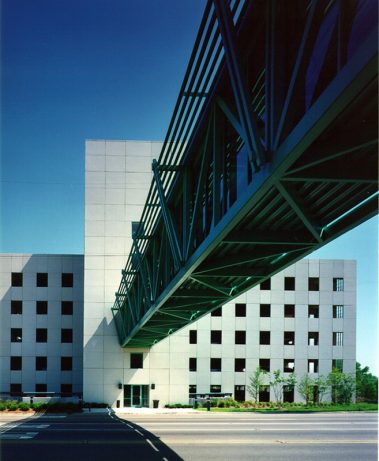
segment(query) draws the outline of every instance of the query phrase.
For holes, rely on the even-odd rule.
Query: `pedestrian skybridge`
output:
[[[377,122],[378,24],[376,0],[264,0],[208,0],[194,47],[159,159],[152,164],[153,179],[139,225],[133,236],[133,248],[125,268],[112,310],[122,347],[148,347],[234,298],[371,217],[377,213]]]

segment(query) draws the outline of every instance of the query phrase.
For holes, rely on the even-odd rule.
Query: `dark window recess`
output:
[[[244,303],[236,303],[235,306],[235,316],[238,317],[246,317],[246,304]]]
[[[61,304],[61,315],[73,315],[73,302],[71,301],[62,301]]]
[[[71,329],[61,329],[61,342],[64,343],[72,343],[73,339],[73,330]]]
[[[221,385],[210,385],[210,393],[221,393]]]
[[[132,237],[142,236],[144,233],[144,225],[142,221],[132,221],[131,225],[132,227]]]
[[[308,360],[308,373],[318,373],[318,360],[316,359],[310,359],[312,360]]]
[[[196,394],[197,390],[197,385],[191,384],[189,386],[189,394]]]
[[[332,362],[332,369],[336,369],[342,371],[343,371],[343,359],[333,359]]]
[[[264,281],[260,283],[260,290],[270,290],[271,288],[271,278],[269,278]]]
[[[344,291],[344,279],[342,278],[333,278],[333,291]]]
[[[72,369],[72,357],[68,356],[64,356],[66,357],[61,357],[61,371],[71,371]]]
[[[22,357],[20,356],[13,356],[11,357],[10,358],[10,369],[13,370],[22,370]]]
[[[246,344],[246,331],[238,330],[236,330],[235,333],[235,344]]]
[[[61,392],[61,396],[65,396],[67,397],[72,395],[72,384],[61,384],[60,388]]]
[[[195,358],[191,357],[190,359],[189,357],[189,371],[196,372],[197,370],[197,358]]]
[[[245,372],[246,364],[246,360],[243,358],[235,358],[235,372]]]
[[[190,330],[189,333],[189,343],[192,344],[197,344],[197,330]]]
[[[11,286],[14,287],[22,287],[23,285],[23,276],[22,272],[12,272],[11,275]]]
[[[308,335],[308,345],[311,346],[317,346],[319,342],[319,333],[317,332],[309,332]]]
[[[344,306],[342,305],[333,305],[333,318],[343,318],[344,316]]]
[[[22,385],[19,383],[11,383],[10,386],[10,395],[13,396],[21,396],[22,394]]]
[[[36,331],[36,342],[47,342],[48,334],[48,332],[46,328],[37,328]]]
[[[291,304],[285,304],[284,307],[284,317],[289,318],[294,318],[295,316],[295,305]]]
[[[62,273],[61,278],[61,283],[62,287],[73,287],[73,273]]]
[[[222,331],[220,330],[211,330],[211,344],[222,344]]]
[[[268,385],[261,385],[259,388],[259,401],[262,402],[269,402],[270,400],[270,386]]]
[[[295,343],[295,332],[291,331],[287,331],[285,332],[284,333],[284,345],[294,345]]]
[[[284,385],[283,388],[283,402],[294,402],[294,389],[292,386]]]
[[[35,367],[37,371],[46,371],[47,369],[47,357],[45,356],[37,356],[36,359]]]
[[[22,329],[20,328],[11,328],[11,342],[22,342]]]
[[[36,286],[39,287],[47,287],[48,285],[48,273],[37,273],[36,276]]]
[[[132,369],[143,368],[143,353],[131,353],[130,356],[130,368]]]
[[[243,402],[246,400],[245,397],[245,386],[243,385],[235,385],[234,388],[234,398],[236,401],[240,401]]]
[[[285,372],[289,372],[290,373],[294,372],[295,366],[295,364],[294,359],[284,359],[283,371]]]
[[[221,358],[211,358],[210,361],[210,368],[211,372],[221,372]]]
[[[317,277],[309,277],[308,280],[308,290],[311,291],[319,291],[319,278]]]
[[[41,394],[45,392],[47,392],[47,385],[43,383],[37,383],[35,386],[35,392],[37,393],[42,393],[38,396],[42,397],[47,395]]]
[[[260,345],[269,345],[270,343],[270,331],[260,331]]]
[[[211,312],[211,316],[216,317],[221,317],[222,315],[222,307],[220,307]]]
[[[309,305],[308,308],[308,317],[311,318],[319,318],[319,306],[317,305]]]
[[[270,359],[260,359],[259,362],[259,368],[264,371],[269,372],[270,372]]]
[[[270,304],[260,304],[260,317],[270,317],[271,313],[271,308]]]
[[[343,346],[343,332],[333,332],[333,346]]]
[[[36,313],[39,315],[46,315],[48,312],[48,302],[46,301],[36,301]]]
[[[285,277],[284,280],[284,289],[287,291],[294,291],[295,289],[295,277]]]
[[[23,307],[22,302],[23,301],[17,300],[11,300],[11,314],[19,315],[22,314]]]

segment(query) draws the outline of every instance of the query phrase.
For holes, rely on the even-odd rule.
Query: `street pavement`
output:
[[[186,461],[212,460],[267,461],[318,461],[323,460],[366,461],[377,460],[377,413],[347,413],[273,414],[251,413],[204,413],[186,415],[119,415],[155,434],[163,443],[167,445]]]
[[[43,415],[39,416],[0,414],[0,461],[69,461],[73,460],[88,461],[150,460],[171,461],[229,461],[233,460],[266,461],[329,461],[366,461],[377,460],[377,413],[337,413],[283,414],[194,412],[162,412],[146,411],[116,414],[111,410],[69,415]]]

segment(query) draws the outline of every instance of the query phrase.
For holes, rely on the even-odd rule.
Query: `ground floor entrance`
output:
[[[124,407],[149,407],[149,385],[144,385],[134,384],[132,385],[124,385]]]

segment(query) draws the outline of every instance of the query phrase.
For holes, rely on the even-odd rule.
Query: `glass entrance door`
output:
[[[149,403],[148,392],[148,385],[137,385],[124,385],[124,407],[148,407]]]

